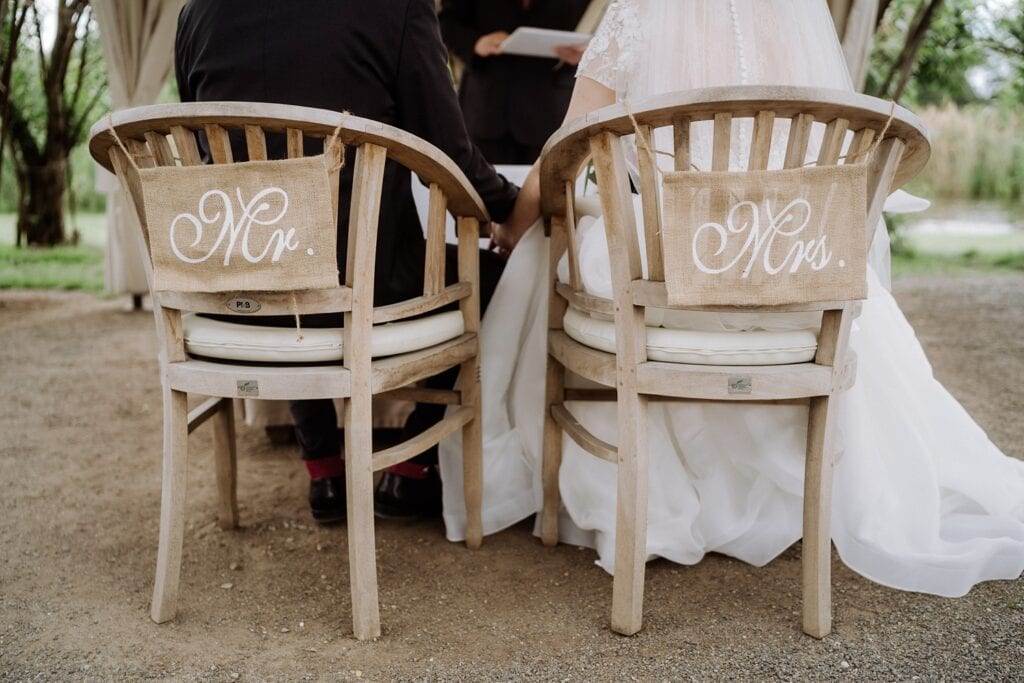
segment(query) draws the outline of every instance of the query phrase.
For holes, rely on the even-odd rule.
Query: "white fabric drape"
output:
[[[172,66],[176,19],[185,0],[93,0],[93,6],[100,29],[106,63],[113,108],[119,109],[150,104],[156,100]],[[140,253],[141,237],[137,220],[130,204],[110,175],[101,170],[97,185],[108,194],[108,235],[106,255],[106,289],[112,293],[140,294],[149,291]]]
[[[878,9],[878,0],[829,0],[829,5],[850,73],[854,88],[858,91],[863,91],[867,75],[868,62]]]

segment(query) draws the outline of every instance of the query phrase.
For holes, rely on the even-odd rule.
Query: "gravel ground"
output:
[[[258,430],[240,429],[239,491],[244,528],[230,533],[217,530],[209,435],[202,428],[194,436],[180,606],[177,621],[158,627],[147,619],[159,509],[160,402],[151,316],[125,312],[125,303],[70,293],[0,291],[0,390],[5,408],[0,415],[0,675],[2,680],[542,680],[1024,680],[1024,579],[981,584],[963,599],[948,599],[891,590],[862,579],[833,557],[835,624],[833,634],[819,642],[803,635],[799,626],[799,543],[762,569],[714,554],[692,568],[658,560],[647,567],[645,631],[629,639],[608,630],[611,581],[593,562],[593,552],[566,546],[546,549],[532,536],[529,522],[488,538],[477,553],[444,541],[441,522],[378,523],[378,557],[384,637],[362,644],[350,638],[345,529],[315,527],[305,509],[305,475],[291,447],[273,447]],[[1008,455],[1024,459],[1024,275],[969,278],[911,278],[897,282],[897,294],[942,380]]]

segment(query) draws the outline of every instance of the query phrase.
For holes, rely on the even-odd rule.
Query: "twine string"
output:
[[[108,127],[115,141],[121,150],[125,155],[131,164],[138,173],[141,170],[133,156],[128,150],[120,137],[117,133],[113,122],[112,113],[108,113]]]

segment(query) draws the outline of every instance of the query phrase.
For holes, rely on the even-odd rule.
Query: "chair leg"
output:
[[[830,523],[834,458],[830,451],[835,419],[834,397],[812,397],[810,401],[804,489],[802,567],[803,617],[803,631],[814,638],[822,638],[831,632],[831,598],[830,577],[831,543]]]
[[[165,388],[163,400],[164,413],[163,420],[164,429],[161,507],[158,554],[154,589],[151,606],[151,619],[157,623],[162,623],[173,619],[176,613],[182,554],[186,495],[188,443],[187,393]]]
[[[462,438],[464,495],[466,514],[465,538],[467,547],[474,549],[480,548],[482,542],[483,448],[479,366],[479,358],[473,358],[462,364],[460,384],[463,405],[472,407],[474,411],[474,418],[466,423],[462,430]]]
[[[212,418],[214,434],[214,454],[219,503],[218,523],[221,529],[234,529],[239,527],[239,519],[237,501],[237,473],[234,404],[232,399],[226,398],[221,400],[216,413]]]
[[[542,469],[543,503],[541,522],[541,541],[548,546],[558,545],[559,537],[559,515],[560,509],[559,474],[562,457],[562,430],[551,414],[552,406],[563,403],[565,369],[557,360],[549,356],[547,360],[547,376],[544,419]]]
[[[612,630],[623,635],[632,635],[640,631],[642,624],[643,599],[646,561],[647,501],[648,482],[647,465],[647,398],[634,392],[624,392],[620,389],[618,399],[618,430],[619,428],[615,573],[613,583]]]
[[[347,520],[353,626],[354,636],[360,640],[372,639],[381,635],[376,568],[373,503],[372,434],[371,396],[367,393],[346,400],[344,413],[347,502]]]

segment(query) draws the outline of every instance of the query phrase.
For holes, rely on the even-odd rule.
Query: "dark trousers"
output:
[[[337,428],[337,414],[332,399],[289,401],[294,422],[296,434],[301,450],[301,457],[305,460],[337,456],[342,450]],[[486,310],[504,267],[505,260],[493,252],[480,250],[480,288],[481,316]],[[402,433],[402,440],[418,435],[442,419],[446,406],[442,405],[418,403],[408,418]],[[426,387],[438,389],[453,389],[460,368],[456,366],[425,380]],[[447,244],[446,265],[446,283],[451,284],[458,280],[457,267],[457,246]],[[417,456],[412,461],[422,464],[434,464],[438,461],[436,447]],[[409,298],[419,296],[418,292],[409,294]]]

